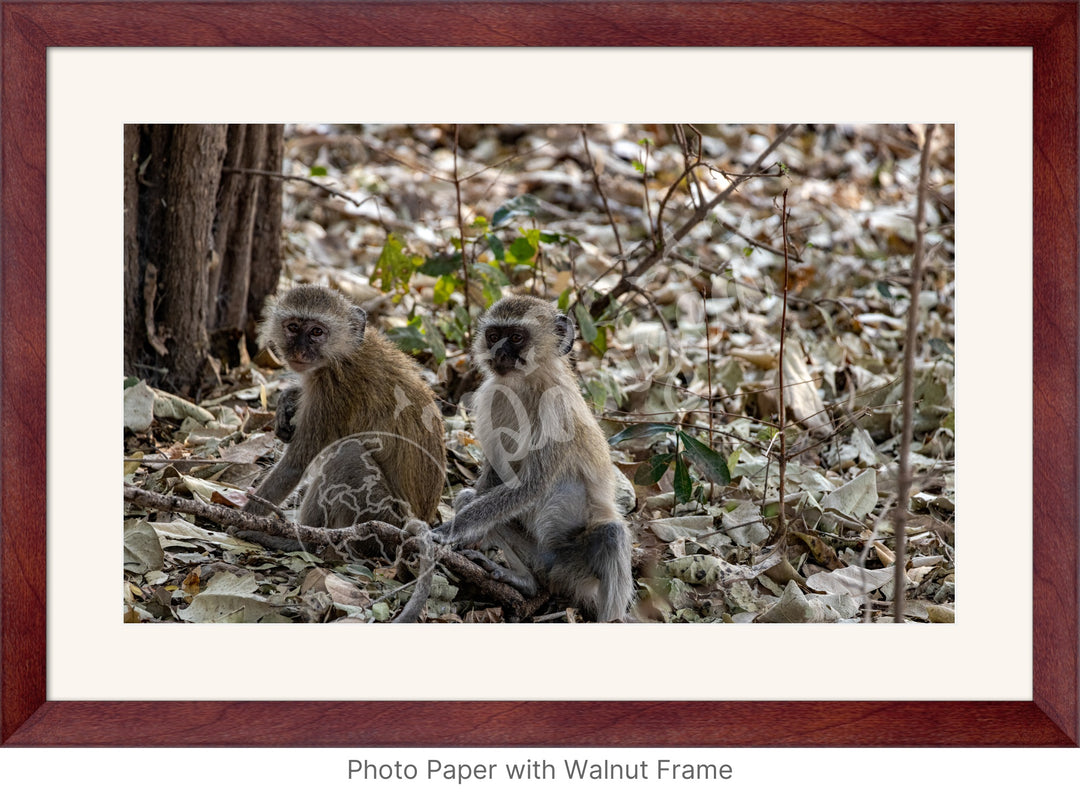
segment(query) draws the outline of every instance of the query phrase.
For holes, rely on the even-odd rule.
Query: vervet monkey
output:
[[[366,313],[335,291],[315,286],[299,286],[269,304],[260,329],[260,339],[272,348],[299,377],[299,387],[290,387],[280,394],[275,433],[288,444],[283,457],[253,493],[272,504],[280,504],[294,489],[310,466],[311,477],[298,520],[305,525],[337,528],[375,519],[400,526],[413,517],[430,522],[436,510],[446,475],[443,421],[432,391],[421,377],[419,367],[380,333],[366,328]],[[244,509],[259,514],[269,514],[271,509],[252,498]]]
[[[474,490],[462,490],[455,502],[456,517],[433,530],[437,542],[501,547],[511,570],[491,565],[495,578],[510,583],[528,597],[537,593],[539,580],[558,593],[568,595],[602,621],[623,620],[634,594],[629,533],[615,506],[615,479],[607,442],[579,390],[567,358],[575,338],[573,322],[547,302],[533,297],[511,296],[496,302],[479,321],[471,355],[485,378],[472,401],[476,434],[486,461]]]

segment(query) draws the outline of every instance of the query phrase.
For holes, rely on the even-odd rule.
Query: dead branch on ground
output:
[[[236,536],[271,549],[284,551],[331,547],[354,559],[376,559],[391,563],[400,552],[402,558],[420,557],[421,584],[424,584],[425,562],[423,551],[431,541],[384,522],[372,521],[345,528],[331,529],[306,526],[284,520],[254,515],[220,505],[207,504],[203,501],[149,491],[124,483],[124,500],[142,508],[197,515],[224,528],[233,527],[241,533]],[[513,587],[493,579],[486,570],[461,554],[446,547],[431,544],[435,563],[439,563],[458,578],[476,588],[485,599],[502,606],[511,617],[522,618],[532,614],[545,600],[543,596],[527,600]],[[418,615],[420,604],[410,606],[411,602],[405,606]]]

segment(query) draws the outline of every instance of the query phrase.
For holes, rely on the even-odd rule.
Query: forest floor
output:
[[[508,292],[527,292],[556,301],[579,325],[574,364],[582,390],[610,439],[614,461],[624,476],[638,593],[637,620],[666,622],[891,621],[896,571],[894,519],[900,454],[906,450],[914,472],[907,526],[905,619],[917,622],[952,622],[955,591],[954,516],[954,242],[953,129],[937,127],[930,152],[923,285],[913,294],[908,282],[916,240],[915,212],[923,128],[903,125],[796,126],[785,136],[779,125],[610,125],[289,126],[284,173],[302,180],[285,181],[285,287],[305,281],[337,288],[366,310],[370,321],[418,359],[443,406],[450,470],[439,515],[449,519],[451,497],[476,479],[482,459],[462,397],[477,383],[466,352],[473,314]],[[125,621],[384,621],[393,619],[415,587],[403,558],[382,560],[330,551],[274,552],[237,537],[203,517],[133,511],[125,521]],[[125,390],[125,416],[152,415],[152,426],[137,434],[125,429],[125,481],[152,491],[234,507],[284,448],[273,436],[273,408],[290,377],[248,344],[251,357],[221,368],[221,382],[198,404],[137,385]],[[445,566],[439,567],[422,617],[428,621],[495,622],[510,617],[498,602]],[[901,439],[903,350],[910,304],[918,304],[912,441]],[[528,617],[537,621],[583,620],[566,599],[551,598]],[[785,384],[785,427],[781,449],[779,383]],[[459,272],[462,256],[471,267],[467,284]],[[781,502],[786,536],[777,544]]]

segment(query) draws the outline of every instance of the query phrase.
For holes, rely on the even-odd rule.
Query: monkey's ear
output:
[[[366,312],[361,308],[357,306],[353,306],[350,311],[351,313],[351,321],[350,325],[355,337],[358,341],[362,340],[364,335],[367,318]]]
[[[573,348],[575,337],[575,328],[573,323],[569,317],[559,313],[555,318],[555,328],[556,334],[559,339],[558,351],[560,356],[568,354]]]

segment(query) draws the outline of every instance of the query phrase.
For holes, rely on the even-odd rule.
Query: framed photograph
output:
[[[0,98],[0,743],[25,746],[1074,746],[1078,744],[1077,386],[1077,3],[464,2],[286,3],[2,3],[3,84]],[[459,639],[467,627],[379,628],[367,646],[386,661],[326,648],[329,627],[135,627],[121,624],[118,613],[101,615],[91,585],[115,586],[118,493],[88,474],[108,474],[117,408],[115,356],[95,357],[96,330],[117,328],[110,311],[96,320],[94,294],[120,292],[121,149],[124,122],[265,120],[275,92],[290,98],[286,120],[327,120],[319,98],[304,103],[304,81],[354,99],[348,121],[389,114],[371,98],[406,96],[421,121],[489,121],[503,116],[590,122],[590,108],[570,96],[619,95],[638,103],[620,118],[672,119],[670,107],[653,106],[668,81],[695,80],[682,117],[767,122],[860,120],[956,123],[957,163],[995,181],[957,187],[958,249],[967,287],[987,293],[956,294],[968,320],[987,316],[1024,357],[1016,363],[996,352],[973,355],[981,342],[969,337],[957,366],[969,365],[968,404],[1004,394],[969,378],[1013,366],[1015,416],[1006,407],[961,420],[989,444],[1001,439],[1000,471],[991,445],[982,473],[958,474],[961,522],[967,509],[1014,533],[1018,544],[969,534],[960,575],[976,574],[991,588],[942,627],[757,627],[751,651],[724,638],[730,627],[624,627],[610,641],[621,665],[632,662],[648,679],[610,684],[589,627],[486,627],[480,644]],[[1011,123],[1001,140],[952,116],[953,103],[972,103],[971,87],[995,74],[973,59],[1008,55],[999,87],[1017,77],[1029,99],[1008,106],[1002,94],[986,102]],[[919,675],[924,662],[951,661],[957,647],[947,642],[976,620],[982,644],[968,665],[948,665],[949,682],[936,686]],[[747,665],[761,656],[844,684],[762,682]],[[139,83],[138,71],[181,76],[133,118],[109,97],[154,91]],[[533,673],[554,676],[567,661],[588,679],[539,687],[530,673],[502,665],[507,654],[543,653]],[[323,681],[282,682],[274,693],[251,679],[271,672],[364,677],[361,690]],[[1030,266],[1023,254],[974,282],[980,248],[1011,253],[1008,240],[1030,238]],[[89,559],[86,588],[60,568],[74,548],[104,553],[102,573]],[[827,659],[835,637],[855,651],[850,676]],[[90,83],[68,82],[85,54],[104,63]],[[153,684],[155,658],[168,655],[182,681]],[[71,209],[112,209],[106,224],[72,222]],[[992,592],[995,581],[1023,589],[1022,605]],[[997,674],[1009,677],[1009,690],[981,696]],[[656,670],[686,656],[672,669],[681,682],[659,682]],[[748,93],[770,98],[752,113],[741,102]],[[200,108],[197,82],[220,100]],[[486,112],[462,104],[460,94],[482,97]],[[216,660],[241,640],[245,658]],[[103,398],[104,413],[69,399]],[[599,105],[597,121],[610,121],[618,106]],[[260,105],[244,106],[260,74]],[[935,630],[928,641],[909,641],[912,629]],[[1002,623],[1024,611],[1019,634]],[[987,685],[957,690],[977,672]],[[492,664],[491,682],[468,684]],[[992,306],[1018,297],[1024,310]],[[286,81],[283,60],[304,80]],[[941,66],[941,56],[956,53],[956,67]],[[89,122],[108,105],[103,126]],[[651,65],[642,84],[634,67]]]

